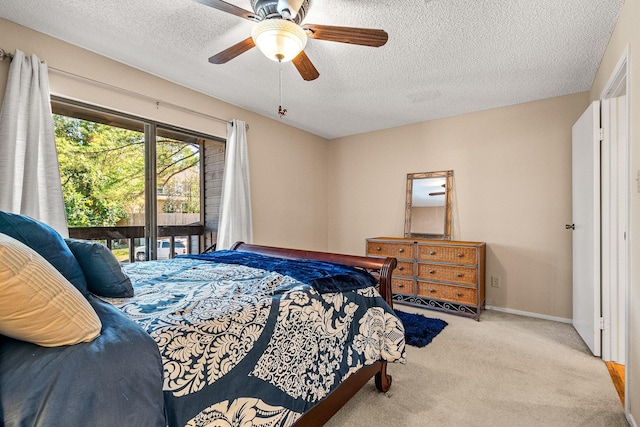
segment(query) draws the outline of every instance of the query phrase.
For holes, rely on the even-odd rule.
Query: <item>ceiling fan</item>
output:
[[[310,0],[250,0],[253,12],[241,8],[221,0],[196,0],[197,2],[257,23],[252,30],[252,36],[224,50],[209,58],[209,62],[216,64],[223,64],[256,46],[270,59],[279,62],[291,61],[305,81],[310,81],[319,77],[319,73],[303,50],[308,37],[315,39],[366,46],[377,47],[383,46],[388,41],[388,35],[384,30],[363,28],[345,27],[311,24],[301,24],[310,6]]]

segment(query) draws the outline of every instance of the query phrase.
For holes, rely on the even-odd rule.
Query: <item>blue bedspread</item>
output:
[[[102,322],[101,335],[91,342],[61,347],[47,348],[26,342],[0,336],[0,419],[4,427],[43,426],[90,426],[95,427],[138,426],[161,427],[165,425],[163,396],[161,390],[163,378],[162,361],[155,342],[137,325],[117,309],[106,303],[90,296],[89,300]]]
[[[371,284],[342,292],[318,292],[316,279],[329,278],[330,286],[339,286],[337,277],[345,272],[339,270],[303,281],[284,264],[275,267],[262,264],[260,268],[241,264],[205,261],[203,257],[197,257],[129,264],[124,267],[134,284],[135,294],[132,298],[108,299],[151,335],[158,344],[164,367],[163,389],[170,426],[240,425],[265,426],[290,426],[303,414],[334,390],[340,383],[363,366],[379,360],[404,362],[404,332],[401,322]],[[313,275],[313,271],[317,266],[307,269]],[[346,289],[354,285],[347,282]]]
[[[200,254],[181,255],[180,257],[232,264],[238,264],[279,273],[290,276],[303,283],[313,286],[317,292],[321,293],[350,291],[377,285],[377,279],[365,270],[340,264],[307,259],[287,259],[238,250],[225,250]]]

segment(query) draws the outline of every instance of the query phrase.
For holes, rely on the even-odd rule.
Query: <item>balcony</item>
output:
[[[106,246],[113,251],[113,242],[117,240],[124,240],[128,241],[128,262],[135,262],[135,255],[136,239],[145,237],[145,226],[115,226],[111,227],[79,227],[69,228],[69,236],[76,239],[105,241]],[[189,225],[170,225],[158,226],[158,238],[167,238],[170,242],[170,257],[173,257],[175,241],[177,237],[187,237],[187,253],[199,253],[205,251],[205,230],[203,224],[193,224]],[[215,241],[213,235],[206,240]]]

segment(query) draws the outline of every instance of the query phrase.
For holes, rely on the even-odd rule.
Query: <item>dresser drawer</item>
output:
[[[414,283],[413,279],[408,278],[404,278],[392,277],[392,292],[395,293],[405,294],[412,295],[414,294]]]
[[[477,270],[475,267],[471,267],[442,264],[436,264],[420,262],[417,268],[417,277],[422,279],[438,281],[454,282],[456,283],[472,285],[476,285],[477,281]]]
[[[397,266],[393,271],[393,275],[396,276],[409,276],[413,277],[414,275],[413,265],[414,265],[413,261],[409,261],[397,260]]]
[[[426,298],[443,300],[463,304],[473,305],[477,304],[477,289],[467,287],[443,284],[417,280],[417,295]]]
[[[380,256],[400,258],[414,258],[414,244],[411,242],[397,242],[371,241],[367,241],[367,255],[372,256]]]
[[[418,260],[422,260],[438,262],[446,262],[458,264],[466,264],[475,265],[478,261],[478,255],[477,248],[473,247],[451,246],[447,246],[423,244],[418,244],[417,255]]]

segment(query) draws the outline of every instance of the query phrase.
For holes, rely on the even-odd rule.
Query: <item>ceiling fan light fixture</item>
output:
[[[305,47],[307,40],[307,36],[303,29],[293,22],[283,19],[274,18],[261,21],[253,27],[252,33],[252,37],[255,44],[267,58],[277,62],[285,62],[290,61],[298,55]]]

